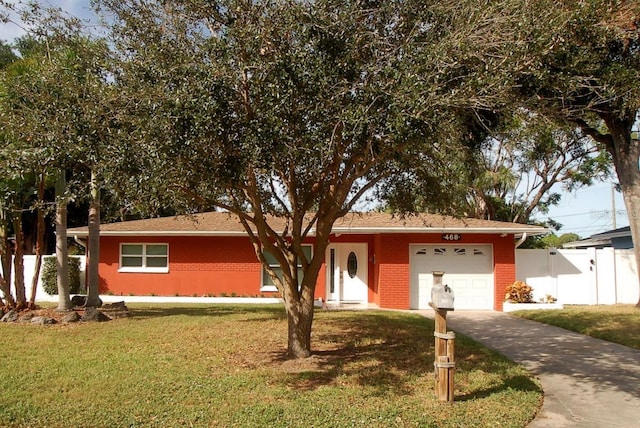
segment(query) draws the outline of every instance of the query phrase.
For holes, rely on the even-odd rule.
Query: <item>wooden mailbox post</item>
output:
[[[447,311],[454,311],[453,304],[453,291],[447,286],[442,284],[442,278],[445,272],[433,271],[433,283],[430,306],[435,310],[435,329],[434,333],[435,341],[435,359],[434,364],[435,386],[435,391],[439,401],[445,401],[453,403],[454,399],[455,344],[455,333],[451,331],[447,331],[446,321]]]

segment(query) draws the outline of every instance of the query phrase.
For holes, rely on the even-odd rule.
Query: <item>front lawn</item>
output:
[[[301,361],[286,360],[286,319],[282,306],[164,305],[129,305],[134,317],[103,323],[46,326],[1,324],[2,344],[0,350],[0,426],[72,426],[113,427],[163,426],[330,427],[483,427],[488,426],[523,427],[533,418],[541,403],[542,394],[538,384],[524,369],[464,337],[456,338],[456,356],[459,362],[456,378],[456,402],[452,405],[436,401],[433,391],[433,320],[413,314],[381,311],[318,311],[314,323],[313,341],[314,357]]]
[[[567,306],[562,310],[517,311],[510,314],[560,327],[597,338],[639,349],[640,349],[640,310],[633,305],[602,305],[598,306]]]

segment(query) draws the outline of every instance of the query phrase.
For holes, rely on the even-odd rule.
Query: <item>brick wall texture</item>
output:
[[[101,293],[118,295],[205,296],[235,295],[240,296],[274,296],[269,292],[261,291],[262,277],[262,267],[255,255],[249,239],[244,237],[101,237],[100,263]],[[447,244],[440,234],[422,234],[396,233],[392,234],[331,236],[331,243],[365,242],[368,246],[368,301],[383,308],[408,309],[410,304],[410,289],[409,244]],[[515,252],[513,235],[502,236],[495,234],[463,234],[459,244],[479,243],[492,245],[494,269],[494,309],[501,310],[506,286],[515,280]],[[166,243],[169,247],[169,273],[119,272],[120,243]],[[324,266],[318,278],[315,294],[317,298],[325,298],[327,278]]]

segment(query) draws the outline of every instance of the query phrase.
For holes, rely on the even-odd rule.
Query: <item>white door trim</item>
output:
[[[339,303],[342,302],[349,302],[368,303],[368,243],[331,243],[327,249],[325,262],[326,264],[326,295],[327,301]],[[351,256],[351,272],[349,268],[349,259]]]

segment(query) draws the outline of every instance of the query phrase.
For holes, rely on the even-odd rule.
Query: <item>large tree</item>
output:
[[[532,29],[526,31],[536,31],[540,40],[547,40],[545,50],[536,45],[531,45],[523,58],[528,58],[529,68],[515,74],[517,81],[517,95],[525,105],[563,124],[576,127],[599,143],[610,155],[616,172],[629,217],[632,236],[635,243],[636,264],[640,266],[640,180],[640,140],[633,130],[639,119],[640,109],[640,4],[636,1],[616,1],[601,0],[586,2],[560,2],[553,7],[554,18],[546,22],[540,22]]]
[[[112,72],[124,105],[121,128],[129,130],[122,152],[130,151],[130,181],[119,184],[122,191],[132,187],[131,200],[141,199],[187,211],[219,208],[239,217],[258,255],[283,298],[289,324],[288,353],[294,357],[308,357],[311,352],[311,330],[315,287],[334,222],[368,196],[386,197],[395,194],[398,208],[412,209],[405,195],[421,192],[433,210],[447,211],[451,193],[464,175],[461,113],[490,103],[489,91],[480,88],[473,71],[457,60],[470,55],[469,64],[480,58],[477,43],[490,37],[483,29],[491,15],[478,12],[475,2],[369,1],[234,1],[123,2],[107,0],[101,2],[120,60]],[[310,259],[304,254],[303,243],[314,242]],[[269,267],[267,253],[278,262],[279,270]],[[458,59],[446,52],[464,47]]]
[[[38,21],[48,27],[35,27],[34,34],[17,41],[24,58],[11,65],[11,72],[3,73],[2,111],[0,115],[5,137],[10,143],[3,147],[2,154],[13,162],[7,166],[14,177],[36,176],[40,181],[36,181],[39,200],[38,230],[41,235],[44,231],[43,202],[46,177],[51,177],[50,183],[56,182],[56,253],[58,257],[58,309],[67,310],[71,308],[66,272],[67,264],[66,212],[69,199],[75,197],[81,199],[86,195],[97,195],[98,184],[92,185],[93,192],[89,191],[89,169],[95,170],[94,176],[111,165],[103,156],[110,129],[105,107],[108,103],[108,84],[102,65],[107,49],[104,43],[86,38],[74,31],[72,23],[58,19],[56,25]],[[97,303],[98,281],[93,267],[98,259],[89,255],[90,272],[87,303],[94,307]],[[96,204],[92,202],[91,220],[96,220]],[[92,221],[92,238],[98,233],[96,221]],[[38,254],[42,252],[42,239],[39,238],[37,248]],[[14,222],[16,230],[20,225]],[[29,19],[41,16],[36,14]]]
[[[12,101],[16,99],[14,89],[19,81],[34,68],[34,64],[26,59],[18,58],[10,49],[4,53],[0,69],[0,141],[2,145],[0,152],[0,256],[2,260],[2,274],[0,279],[7,306],[16,309],[22,309],[28,306],[26,295],[26,286],[24,278],[24,262],[25,236],[23,227],[24,219],[30,212],[35,211],[37,220],[36,229],[36,256],[35,273],[31,286],[31,299],[29,303],[33,307],[43,247],[44,225],[44,185],[45,175],[39,161],[32,156],[30,151],[25,149],[24,145],[13,139],[11,116],[15,106]],[[8,243],[8,234],[11,230],[14,234],[13,249]],[[15,296],[12,294],[12,282]]]
[[[550,207],[557,204],[561,197],[559,190],[571,191],[609,177],[610,158],[601,146],[575,128],[562,128],[546,118],[523,109],[518,109],[506,119],[504,123],[492,131],[492,135],[482,144],[482,149],[477,151],[477,162],[469,164],[472,171],[472,181],[467,200],[470,209],[464,213],[472,217],[529,224],[535,214],[547,214]],[[548,225],[558,225],[551,218]]]

